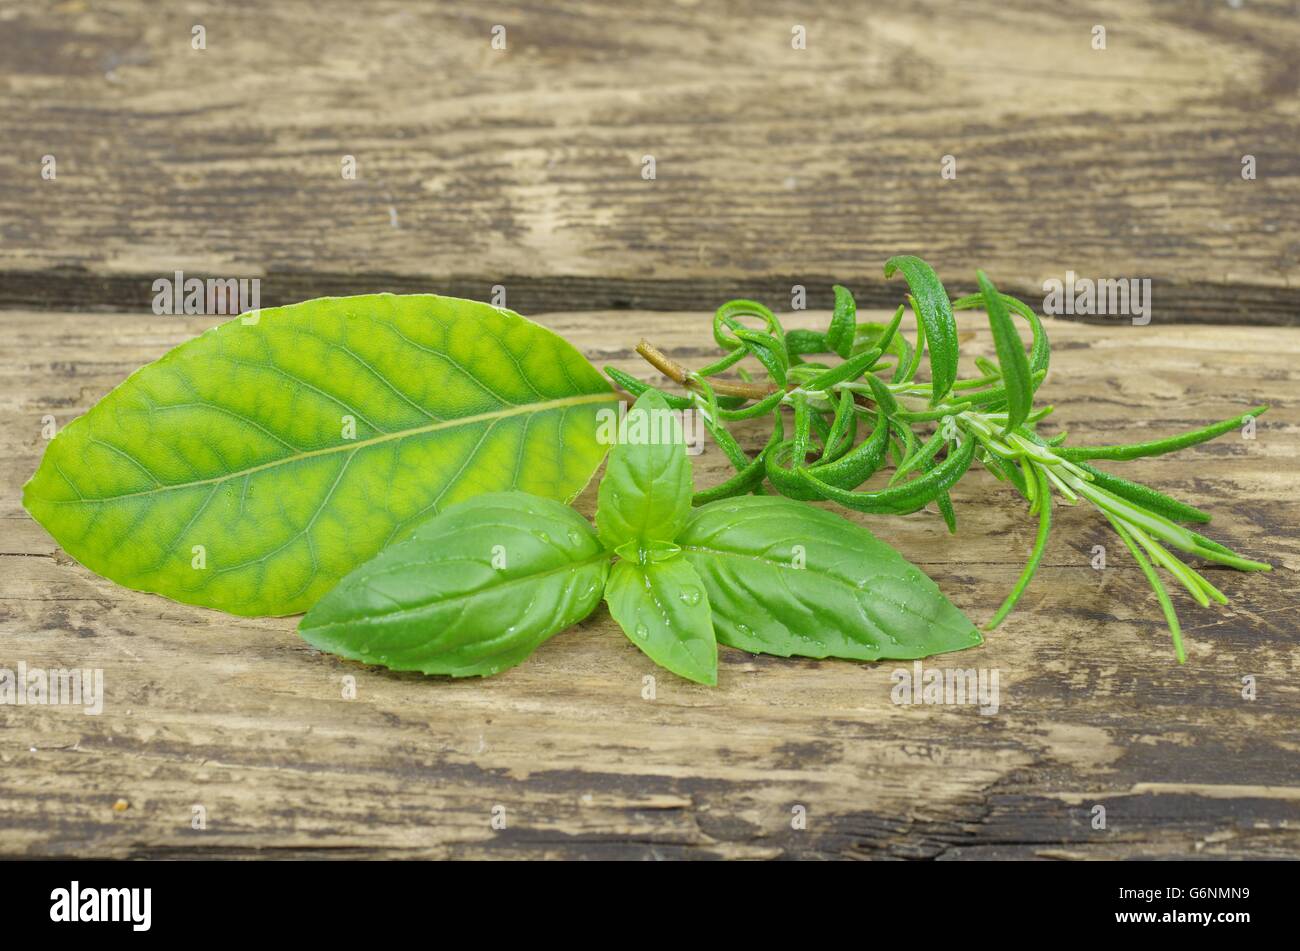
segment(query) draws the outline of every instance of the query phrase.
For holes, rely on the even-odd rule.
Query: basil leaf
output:
[[[1022,424],[1031,411],[1034,392],[1030,367],[1023,345],[1003,298],[982,270],[977,270],[977,278],[988,317],[1001,372],[1006,388],[1008,416],[1003,433],[1009,433]]]
[[[305,611],[346,573],[429,514],[483,491],[516,488],[568,501],[586,485],[606,450],[597,439],[598,410],[613,411],[617,399],[603,378],[563,339],[517,314],[476,302],[430,295],[380,295],[315,300],[238,317],[186,343],[133,374],[54,439],[24,493],[24,506],[72,556],[92,570],[131,588],[244,615],[283,615]]]
[[[634,644],[659,665],[682,677],[706,685],[717,685],[717,651],[710,609],[703,582],[689,563],[679,555],[666,560],[642,564],[626,560],[617,562],[610,573],[605,592],[605,598],[612,616]]]
[[[619,439],[610,453],[606,472],[599,486],[596,524],[601,540],[612,550],[630,541],[641,543],[653,540],[671,542],[690,510],[692,487],[691,470],[686,454],[680,422],[659,394],[648,390],[638,398],[620,426]]]
[[[599,604],[611,559],[584,518],[559,502],[519,492],[482,494],[421,523],[409,539],[390,546],[349,574],[305,615],[298,628],[303,639],[318,648],[350,659],[400,670],[456,676],[489,676],[520,663],[550,636],[582,620]]]
[[[897,270],[902,272],[919,307],[919,317],[922,322],[929,347],[932,391],[931,405],[935,405],[949,392],[956,377],[958,366],[958,334],[949,296],[935,272],[926,262],[915,256],[905,255],[891,258],[885,263],[884,276],[889,279]]]
[[[768,496],[722,500],[696,509],[677,540],[702,580],[713,612],[714,631],[720,643],[752,652],[783,656],[836,657],[864,660],[918,658],[981,644],[979,632],[923,572],[861,527],[829,512],[783,498]]]

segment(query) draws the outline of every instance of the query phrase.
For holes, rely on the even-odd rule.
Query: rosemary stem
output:
[[[699,386],[690,370],[673,360],[647,340],[641,339],[636,348],[636,352],[664,375],[678,384],[692,390],[700,390]],[[760,400],[776,392],[780,392],[782,388],[767,385],[723,380],[717,380],[711,384],[715,393],[719,395],[740,397],[753,400]]]

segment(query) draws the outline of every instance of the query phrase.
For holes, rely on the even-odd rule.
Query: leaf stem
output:
[[[636,348],[636,352],[667,377],[682,386],[697,391],[703,390],[692,375],[690,370],[673,360],[647,340],[641,339]],[[740,397],[753,400],[760,400],[776,392],[782,392],[784,388],[767,385],[723,380],[715,380],[711,385],[717,395]]]

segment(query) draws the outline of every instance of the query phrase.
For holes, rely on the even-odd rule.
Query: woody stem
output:
[[[636,352],[664,375],[678,384],[692,390],[700,389],[693,379],[691,371],[670,358],[647,340],[641,339],[636,348]],[[711,382],[712,388],[717,395],[740,397],[751,400],[761,400],[782,388],[762,384],[739,381],[716,380]]]

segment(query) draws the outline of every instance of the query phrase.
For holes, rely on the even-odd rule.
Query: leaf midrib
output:
[[[391,610],[370,612],[362,617],[323,622],[309,626],[304,623],[299,628],[303,631],[320,631],[331,627],[360,625],[371,626],[381,623],[388,623],[393,618],[422,612],[432,608],[467,600],[486,593],[496,592],[520,583],[535,581],[598,564],[603,560],[609,559],[611,552],[603,550],[592,556],[534,573],[514,576],[496,584],[458,593],[413,605],[400,604]],[[409,618],[401,617],[403,621]]]
[[[514,405],[508,408],[449,420],[441,420],[431,424],[382,434],[365,440],[344,442],[339,445],[304,451],[244,469],[205,479],[161,485],[156,488],[110,496],[57,500],[41,500],[49,504],[84,504],[109,502],[223,482],[308,458],[339,452],[352,452],[373,445],[436,431],[487,421],[542,412],[553,409],[614,400],[616,395],[612,392],[585,394],[548,401]]]
[[[741,559],[756,561],[778,568],[803,571],[810,571],[806,568],[796,569],[786,561],[773,559],[740,551],[712,548],[702,545],[694,545],[679,543],[682,552],[696,552],[715,555],[723,555]],[[811,573],[820,575],[850,586],[848,582],[824,571],[812,570]]]
[[[701,545],[681,544],[682,552],[694,552],[711,555],[718,555],[759,562],[778,569],[811,573],[827,579],[850,589],[856,601],[863,590],[842,578],[827,572],[808,568],[796,569],[785,561],[780,561],[756,555],[730,550],[711,548]],[[925,617],[905,602],[884,598],[878,591],[872,589],[873,595],[883,600],[887,600],[905,612],[917,617]],[[885,577],[897,577],[886,573],[880,573]]]
[[[680,546],[683,553],[692,552],[758,562],[780,570],[797,571],[816,575],[841,585],[855,592],[860,592],[856,585],[841,577],[823,570],[811,569],[806,567],[799,569],[793,567],[788,561],[776,560],[766,557],[733,550],[712,548],[702,545],[691,545],[682,543]]]

